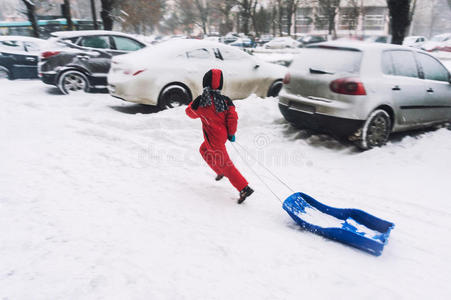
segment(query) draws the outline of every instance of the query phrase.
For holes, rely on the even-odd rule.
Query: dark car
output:
[[[147,46],[144,43],[126,34],[118,32],[95,30],[88,31],[76,31],[56,32],[52,33],[52,37],[49,41],[49,45],[54,45],[49,49],[41,53],[39,68],[39,76],[44,83],[56,86],[64,95],[74,91],[88,91],[92,89],[103,89],[107,87],[107,75],[109,71],[112,57],[118,55],[127,53],[141,49]]]
[[[273,35],[263,35],[258,39],[257,43],[259,46],[263,46],[265,44],[269,42],[273,39],[274,39]]]
[[[47,41],[31,37],[15,36],[2,36],[0,39],[0,78],[18,79],[21,78],[38,78],[37,68],[38,60],[42,45]]]
[[[229,33],[223,37],[222,40],[223,43],[228,44],[232,43],[238,40],[238,38],[239,38],[237,34],[231,33]]]
[[[317,43],[324,42],[327,40],[324,36],[314,35],[307,35],[299,38],[297,41],[301,43],[301,47],[304,47],[311,44]]]

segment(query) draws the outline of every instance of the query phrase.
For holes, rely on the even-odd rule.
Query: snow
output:
[[[376,241],[380,242],[382,241],[378,238],[381,236],[381,233],[375,230],[370,229],[367,227],[359,223],[353,219],[352,218],[348,218],[345,222],[350,225],[356,228],[357,231],[356,232],[368,238],[370,238]]]
[[[451,164],[451,131],[445,128],[397,135],[384,147],[362,153],[327,136],[296,130],[285,122],[278,111],[276,99],[251,97],[235,103],[240,117],[237,141],[296,191],[304,192],[329,206],[358,208],[397,224],[381,257],[375,257],[300,229],[283,210],[280,203],[253,174],[228,143],[229,154],[256,191],[243,205],[236,205],[237,193],[226,179],[217,183],[198,153],[202,138],[200,121],[186,118],[183,107],[159,112],[152,108],[122,102],[105,94],[81,94],[64,96],[38,81],[0,81],[0,284],[0,299],[331,299],[422,299],[451,299],[451,257],[451,207],[449,183]],[[246,155],[247,160],[283,199],[291,194]]]
[[[340,228],[342,227],[343,220],[339,219],[327,214],[323,213],[312,207],[308,206],[305,208],[305,212],[301,212],[301,211],[297,214],[301,219],[311,224],[312,224],[325,228],[333,227]]]

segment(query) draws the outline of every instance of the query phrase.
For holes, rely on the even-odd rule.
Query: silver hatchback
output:
[[[328,42],[308,47],[295,57],[285,77],[283,87],[279,95],[279,107],[285,119],[298,127],[309,128],[329,133],[354,142],[362,149],[385,145],[391,132],[395,132],[425,127],[451,120],[451,76],[448,70],[434,57],[423,51],[395,45],[362,43],[356,42]]]

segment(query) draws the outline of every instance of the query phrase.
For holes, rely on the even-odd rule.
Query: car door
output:
[[[27,68],[29,71],[28,73],[30,77],[27,78],[38,78],[37,65],[38,65],[39,57],[41,50],[40,45],[34,42],[30,41],[23,41],[23,45],[25,50],[28,54],[26,58],[27,64]]]
[[[448,71],[436,58],[424,53],[417,53],[417,59],[421,68],[421,74],[424,79],[425,95],[425,104],[430,112],[431,116],[431,121],[451,120],[451,92],[450,75]]]
[[[382,52],[382,69],[386,79],[384,86],[387,90],[383,92],[391,95],[392,101],[399,113],[397,116],[399,124],[409,126],[423,123],[429,121],[431,117],[425,109],[425,93],[424,80],[420,79],[419,72],[414,53],[408,50],[391,50]]]
[[[37,67],[38,57],[27,52],[24,45],[22,41],[9,40],[1,41],[2,47],[6,49],[2,52],[2,56],[5,56],[5,60],[8,60],[10,65],[9,69],[12,76],[12,78],[37,78]]]
[[[220,47],[219,49],[223,62],[224,84],[224,93],[233,99],[242,99],[257,91],[258,85],[261,80],[260,75],[258,71],[259,65],[253,60],[251,56],[241,50],[230,47]]]
[[[77,63],[84,67],[84,68],[90,72],[91,80],[91,84],[95,86],[101,86],[106,85],[106,77],[111,65],[111,45],[110,36],[106,35],[94,35],[90,36],[85,36],[81,38],[78,44],[88,50],[87,53],[78,55],[77,58]]]

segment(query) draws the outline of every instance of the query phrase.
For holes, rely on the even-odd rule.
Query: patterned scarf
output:
[[[199,106],[203,107],[207,107],[211,106],[212,102],[212,98],[213,99],[216,111],[220,113],[221,112],[228,110],[227,100],[224,96],[220,94],[220,90],[214,90],[209,87],[205,87],[201,96]]]

